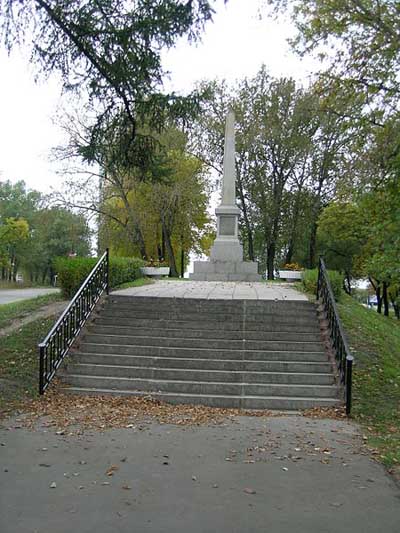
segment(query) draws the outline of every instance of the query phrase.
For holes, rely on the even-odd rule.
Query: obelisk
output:
[[[236,178],[235,155],[235,116],[232,110],[227,115],[225,129],[224,159],[221,203],[215,210],[217,218],[217,236],[211,249],[209,261],[194,261],[194,273],[190,275],[190,279],[208,281],[261,281],[261,277],[258,273],[258,264],[254,262],[243,262],[243,249],[238,237],[238,221],[240,210],[236,204]]]

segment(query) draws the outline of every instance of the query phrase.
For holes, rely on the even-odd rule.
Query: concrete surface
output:
[[[112,295],[143,296],[187,298],[230,299],[291,300],[302,300],[306,301],[307,297],[288,284],[283,283],[281,284],[273,283],[269,284],[261,282],[224,282],[208,281],[204,282],[200,281],[177,281],[159,280],[153,284],[113,291]]]
[[[0,305],[19,301],[29,299],[48,294],[57,293],[61,290],[54,288],[27,288],[25,289],[0,289]]]
[[[18,427],[18,421],[0,430],[0,533],[133,533],[377,533],[398,533],[400,521],[400,492],[383,468],[362,452],[362,443],[357,427],[344,421],[314,420],[296,416],[264,418],[240,417],[219,426],[184,427],[151,423],[120,430],[90,431],[78,436],[57,435],[55,429],[41,427],[31,432]],[[111,466],[113,475],[106,475]]]

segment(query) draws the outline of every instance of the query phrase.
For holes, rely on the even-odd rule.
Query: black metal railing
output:
[[[323,305],[328,322],[331,340],[335,353],[336,361],[341,383],[344,387],[344,391],[346,408],[346,414],[349,415],[351,411],[352,397],[352,369],[354,358],[351,356],[344,331],[339,316],[337,307],[324,260],[320,256],[319,263],[317,289],[317,298]]]
[[[43,394],[53,378],[73,342],[79,334],[92,311],[104,291],[109,292],[109,251],[107,249],[97,263],[83,283],[65,310],[50,331],[44,340],[38,345],[39,349],[39,394]]]

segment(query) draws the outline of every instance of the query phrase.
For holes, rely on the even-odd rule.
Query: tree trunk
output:
[[[387,289],[388,287],[386,282],[384,280],[383,285],[383,292],[382,297],[384,308],[384,316],[389,316],[389,310],[388,293]]]
[[[185,268],[185,252],[183,246],[181,249],[181,277],[184,278]]]
[[[395,298],[390,294],[390,300],[392,304],[396,318],[399,320],[400,320],[400,307],[396,302]]]
[[[169,262],[170,270],[170,276],[173,277],[179,277],[178,271],[177,270],[175,258],[173,250],[172,244],[169,233],[164,223],[165,222],[162,223],[164,239]]]
[[[247,208],[245,201],[245,197],[244,195],[242,186],[240,181],[238,181],[238,187],[239,197],[241,201],[241,205],[244,224],[245,224],[247,237],[248,255],[250,261],[254,261],[254,247],[253,232],[248,215]]]
[[[267,279],[270,280],[274,280],[274,272],[275,252],[275,242],[273,242],[267,246]]]
[[[135,227],[135,231],[139,248],[141,256],[141,258],[147,260],[147,258],[148,258],[143,235],[139,227]]]
[[[380,315],[382,312],[382,302],[381,289],[380,285],[377,285],[376,291],[377,301],[377,311]]]
[[[311,269],[315,267],[316,263],[316,243],[317,227],[317,223],[316,218],[312,223],[310,238],[309,251],[308,267]]]

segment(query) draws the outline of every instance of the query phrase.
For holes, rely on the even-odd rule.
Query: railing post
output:
[[[106,294],[109,295],[109,248],[107,248],[106,251]]]
[[[352,398],[352,369],[353,365],[354,357],[350,355],[349,354],[346,358],[346,414],[349,416],[351,412]]]
[[[39,393],[41,396],[44,392],[44,363],[45,349],[45,345],[43,344],[39,344]]]

